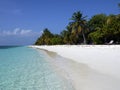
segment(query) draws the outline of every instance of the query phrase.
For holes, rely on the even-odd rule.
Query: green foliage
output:
[[[43,33],[38,39],[35,44],[36,45],[53,45],[62,44],[62,42],[63,44],[62,39],[60,35],[55,35],[51,33],[48,29],[44,29],[43,32]]]
[[[98,15],[94,15],[88,22],[89,28],[92,30],[96,30],[98,28],[102,28],[103,26],[106,22],[107,16],[104,14],[96,14]]]
[[[90,40],[92,40],[94,44],[103,44],[103,37],[104,39],[103,34],[101,31],[102,30],[97,30],[97,31],[90,33],[88,37],[92,39]]]
[[[45,29],[44,29],[42,34],[38,39],[35,44],[38,45],[47,45],[51,44],[51,39],[53,36],[53,35],[47,28]]]
[[[94,24],[90,26],[93,27],[93,33],[92,31],[89,35],[90,40],[91,39],[94,44],[104,44],[109,43],[112,39],[114,42],[115,43],[120,43],[120,36],[119,38],[120,32],[120,15],[108,15],[110,16],[106,16],[106,18],[102,19],[103,21],[103,23],[98,23],[100,22],[96,23],[95,24],[94,19],[96,21],[97,18],[95,19],[92,18],[90,21],[94,21],[92,23]]]
[[[84,18],[87,18],[82,16],[84,15],[80,12],[74,12],[72,16],[71,21],[68,25],[65,30],[64,30],[59,34],[54,34],[50,32],[47,28],[43,30],[43,32],[41,36],[39,37],[35,43],[37,45],[51,45],[72,44],[83,44],[81,43],[87,44],[85,43],[94,44],[108,44],[112,39],[116,45],[120,43],[120,14],[116,15],[110,15],[108,16],[104,14],[99,14],[95,15],[88,21]]]
[[[80,11],[76,12],[72,15],[72,19],[71,17],[72,22],[70,22],[70,26],[72,27],[72,33],[75,39],[74,42],[75,40],[75,44],[78,44],[80,42],[78,41],[81,34],[82,34],[83,38],[83,43],[86,44],[85,31],[87,29],[86,24],[87,22],[85,18],[87,17],[85,16],[84,18],[83,15]]]
[[[71,31],[68,30],[70,29],[66,30],[63,30],[61,33],[61,34],[63,41],[64,44],[70,44],[70,41]]]
[[[62,38],[58,37],[55,37],[51,39],[51,44],[53,45],[57,45],[62,44]]]

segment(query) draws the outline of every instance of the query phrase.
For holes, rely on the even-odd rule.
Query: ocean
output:
[[[0,49],[0,90],[73,90],[73,89],[70,83],[66,81],[55,72],[51,66],[51,65],[48,61],[49,58],[42,52],[39,50],[35,50],[37,49],[30,48],[23,46],[22,47],[16,46],[1,46]]]

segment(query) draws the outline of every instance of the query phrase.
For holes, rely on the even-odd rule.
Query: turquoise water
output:
[[[53,71],[50,65],[47,61],[46,59],[48,59],[43,53],[34,49],[25,47],[10,47],[6,46],[8,47],[0,47],[0,90],[73,90],[70,84],[71,83],[65,82],[65,80],[61,78],[58,74]]]

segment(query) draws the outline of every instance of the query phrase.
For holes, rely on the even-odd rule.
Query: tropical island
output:
[[[72,18],[71,16],[70,21],[66,27],[66,30],[64,30],[59,34],[53,34],[48,28],[44,29],[42,34],[37,40],[35,43],[35,45],[61,45],[65,44],[70,45],[87,44],[120,44],[120,14],[116,15],[112,14],[111,15],[101,14],[94,15],[93,17],[88,20],[86,18],[80,11],[73,13]]]
[[[120,10],[120,4],[119,0],[93,0],[95,1],[87,0],[33,0],[0,0],[0,90],[120,90],[120,14],[117,8],[117,3]]]
[[[95,15],[88,20],[80,11],[73,13],[72,18],[70,18],[70,21],[66,27],[65,31],[64,29],[60,34],[54,34],[48,29],[47,28],[43,30],[42,34],[37,40],[34,45],[29,47],[39,49],[43,51],[45,51],[51,58],[51,53],[55,53],[55,58],[52,55],[52,59],[56,60],[51,61],[53,65],[54,62],[57,69],[59,67],[62,72],[59,73],[64,75],[66,73],[69,75],[64,77],[67,78],[69,77],[72,82],[73,86],[75,86],[75,90],[103,90],[116,90],[120,89],[119,82],[120,84],[120,71],[119,73],[120,67],[120,39],[120,14],[116,15],[112,14],[108,15],[104,14],[99,14]],[[61,56],[69,60],[65,60],[62,58],[57,61],[56,56],[57,58],[57,55]],[[120,8],[120,3],[119,6]]]

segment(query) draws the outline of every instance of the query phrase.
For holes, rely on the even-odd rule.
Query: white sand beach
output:
[[[56,65],[62,68],[64,67],[64,71],[69,75],[69,78],[71,78],[72,82],[75,87],[76,90],[120,90],[120,53],[120,46],[118,45],[81,45],[58,45],[56,46],[32,46],[30,47],[37,48],[47,50],[52,52],[56,52],[59,55],[63,57],[68,58],[67,62],[64,60],[58,60],[53,64],[58,64]],[[72,60],[69,60],[70,59]]]

